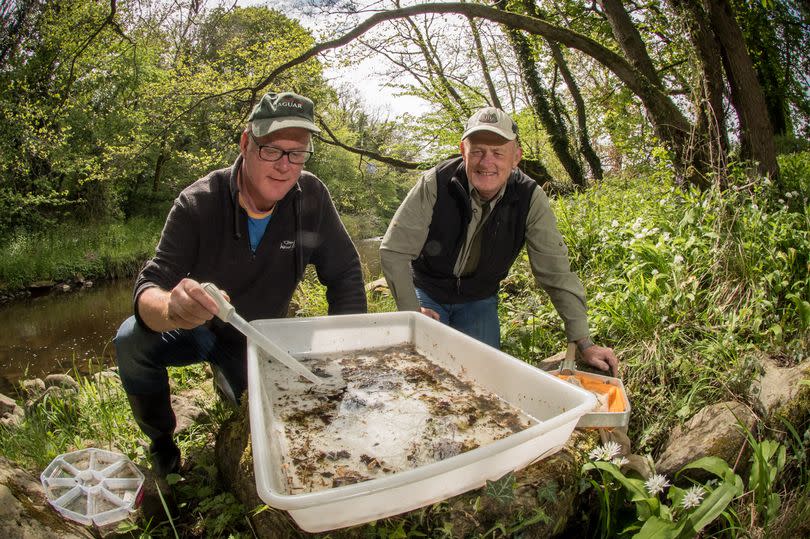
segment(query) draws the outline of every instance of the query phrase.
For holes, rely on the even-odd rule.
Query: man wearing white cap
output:
[[[461,157],[444,161],[424,174],[405,198],[390,223],[380,248],[382,268],[399,310],[418,310],[496,348],[501,345],[497,305],[499,286],[525,244],[536,281],[548,294],[564,322],[568,341],[575,342],[585,362],[601,370],[617,371],[617,359],[611,349],[594,345],[590,338],[584,289],[579,279],[571,272],[566,247],[545,193],[534,181],[517,168],[522,156],[516,123],[501,109],[487,107],[477,111],[468,121],[460,143]]]
[[[285,317],[294,291],[309,263],[315,266],[319,280],[325,285],[330,315],[366,312],[366,300],[358,254],[338,216],[326,186],[315,176],[302,169],[313,153],[311,134],[319,131],[313,121],[313,102],[305,97],[289,92],[266,94],[254,108],[240,139],[240,154],[231,167],[215,171],[186,188],[175,201],[167,219],[154,258],[147,262],[135,282],[133,315],[122,324],[114,340],[121,379],[137,423],[151,440],[150,451],[153,468],[161,477],[180,468],[180,452],[172,436],[176,423],[172,409],[166,367],[207,361],[214,365],[221,382],[220,388],[231,400],[238,401],[247,385],[245,338],[215,317],[217,305],[199,285],[208,280],[226,292],[237,311],[247,320]]]

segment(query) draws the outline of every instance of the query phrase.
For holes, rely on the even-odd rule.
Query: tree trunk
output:
[[[152,192],[156,194],[160,186],[161,181],[165,164],[168,160],[168,155],[167,150],[165,146],[162,146],[157,158],[154,171],[152,185]]]
[[[763,90],[774,135],[790,135],[793,131],[789,100],[787,91],[790,75],[780,52],[779,38],[772,17],[787,8],[779,5],[768,7],[758,2],[750,3],[737,0],[731,5],[737,9],[737,20],[741,27],[749,54],[755,66],[757,77]]]
[[[421,51],[430,71],[434,74],[446,96],[445,103],[449,113],[457,122],[463,126],[472,113],[469,107],[446,76],[443,68],[434,52],[418,27],[411,18],[405,18],[407,22],[416,36],[415,42]]]
[[[623,52],[630,62],[644,77],[643,83],[663,92],[663,85],[648,53],[640,34],[620,0],[599,0],[616,39]],[[670,124],[666,116],[672,111],[664,112],[661,116],[645,102],[657,135],[661,140],[670,145],[676,156],[676,164],[684,174],[686,182],[704,186],[708,184],[707,178],[709,170],[705,165],[702,155],[692,144],[691,128],[684,117],[685,125]]]
[[[594,179],[598,180],[602,180],[603,176],[603,172],[600,160],[590,143],[587,126],[587,122],[584,101],[580,92],[577,84],[572,75],[558,43],[552,41],[548,41],[549,48],[551,49],[552,55],[561,73],[574,102],[576,111],[579,139],[581,151],[589,166]]]
[[[555,153],[574,184],[580,188],[585,188],[586,182],[580,164],[574,157],[570,150],[570,143],[565,128],[552,113],[551,106],[546,90],[543,86],[536,71],[529,44],[525,36],[516,30],[507,27],[506,31],[520,65],[523,76],[529,90],[534,108],[548,134]]]
[[[476,49],[476,53],[489,94],[490,98],[490,102],[493,106],[503,110],[503,108],[497,94],[486,60],[477,25],[475,21],[472,17],[467,17]]]
[[[631,64],[651,82],[660,88],[662,85],[657,72],[647,52],[646,47],[637,29],[623,5],[621,0],[600,0],[600,4],[609,22],[615,38]]]
[[[723,101],[725,85],[720,51],[712,29],[708,26],[709,19],[699,0],[670,0],[671,4],[685,22],[689,30],[689,37],[697,55],[700,66],[700,81],[695,98],[696,120],[695,128],[697,141],[696,146],[697,158],[703,162],[706,169],[715,171],[721,184],[727,183],[725,173],[729,146]]]
[[[720,44],[723,62],[731,89],[731,102],[737,112],[740,122],[740,135],[743,157],[752,159],[757,162],[759,172],[778,180],[779,173],[773,131],[769,120],[767,105],[752,62],[746,48],[742,33],[727,0],[705,0],[714,33]]]
[[[374,14],[345,34],[335,39],[318,44],[299,56],[277,67],[253,88],[257,92],[273,83],[280,74],[325,51],[347,44],[381,23],[385,21],[426,13],[454,13],[486,19],[514,29],[536,34],[587,54],[610,70],[615,75],[642,101],[663,144],[671,148],[674,153],[677,166],[683,167],[688,158],[686,148],[691,129],[690,123],[668,95],[654,82],[650,81],[637,69],[621,56],[587,36],[539,19],[490,7],[482,4],[446,2],[420,4]]]

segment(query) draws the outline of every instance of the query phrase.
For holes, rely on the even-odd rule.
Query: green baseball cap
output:
[[[486,131],[494,133],[508,140],[515,140],[518,134],[518,128],[516,123],[512,120],[510,116],[500,109],[493,107],[485,107],[477,111],[471,116],[466,125],[465,130],[462,136],[462,140],[477,132]]]
[[[248,119],[251,124],[252,134],[257,138],[285,128],[302,128],[318,134],[320,130],[314,123],[314,103],[309,99],[293,92],[271,93],[264,94],[260,101],[253,109]]]

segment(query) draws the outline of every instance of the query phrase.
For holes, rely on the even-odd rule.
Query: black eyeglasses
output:
[[[290,163],[295,164],[304,164],[310,159],[314,152],[309,150],[296,150],[288,151],[272,146],[264,145],[260,145],[253,134],[249,133],[251,138],[258,149],[259,158],[265,161],[274,162],[279,160],[286,155]]]

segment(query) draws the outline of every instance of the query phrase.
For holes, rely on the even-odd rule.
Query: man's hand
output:
[[[583,361],[589,365],[603,371],[610,370],[612,376],[616,377],[618,369],[618,360],[611,348],[602,347],[597,345],[593,345],[581,352]]]
[[[440,315],[435,311],[429,308],[421,307],[420,308],[421,313],[437,321],[440,321]]]
[[[180,328],[185,329],[192,329],[212,319],[219,309],[217,303],[206,293],[198,282],[192,279],[184,278],[170,291],[167,305],[166,318]]]
[[[137,309],[143,322],[154,331],[163,332],[178,329],[192,329],[210,320],[218,311],[218,305],[202,288],[200,284],[194,280],[186,278],[179,282],[170,292],[156,287],[148,288],[141,293],[138,299]]]

